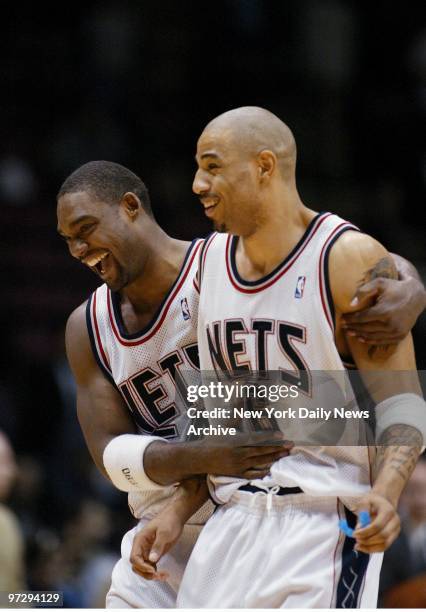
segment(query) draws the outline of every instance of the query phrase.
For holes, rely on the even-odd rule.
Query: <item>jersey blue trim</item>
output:
[[[218,232],[213,232],[209,233],[204,239],[204,241],[200,249],[199,257],[198,262],[199,260],[198,271],[198,283],[199,293],[201,290],[202,279],[203,273],[203,257],[208,244],[209,244],[209,240]]]
[[[342,568],[341,573],[337,587],[336,608],[358,608],[361,588],[364,581],[366,571],[369,563],[370,555],[360,552],[354,550],[355,540],[351,537],[346,537],[344,543],[342,553]],[[354,530],[357,520],[357,516],[345,507],[346,520],[350,528]]]
[[[259,279],[251,281],[245,280],[240,276],[237,269],[235,256],[239,237],[237,236],[232,236],[229,255],[230,264],[232,272],[237,282],[243,286],[250,287],[256,287],[266,282],[274,277],[297,253],[308,239],[317,222],[325,215],[331,214],[325,211],[317,214],[309,223],[303,235],[288,255],[281,261],[276,268],[266,275]]]
[[[98,353],[95,338],[94,332],[91,319],[91,308],[93,297],[93,293],[89,298],[86,307],[86,321],[90,342],[93,354],[98,365],[101,371],[110,383],[117,389],[118,389],[112,376],[110,371],[105,367]]]
[[[131,334],[127,331],[122,317],[120,305],[121,299],[120,294],[117,292],[110,291],[114,317],[118,327],[119,332],[123,339],[128,340],[137,340],[149,332],[157,321],[163,308],[179,281],[182,275],[190,255],[193,249],[200,239],[196,238],[191,243],[185,255],[183,263],[175,280],[160,304],[150,322],[141,330]]]
[[[335,235],[327,246],[324,255],[323,265],[324,277],[324,281],[326,293],[327,300],[333,324],[333,328],[335,329],[335,308],[330,285],[329,272],[329,258],[330,252],[332,247],[340,236],[344,233],[348,231],[360,231],[354,226],[350,225],[344,227]],[[346,363],[350,363],[350,361],[345,359]]]

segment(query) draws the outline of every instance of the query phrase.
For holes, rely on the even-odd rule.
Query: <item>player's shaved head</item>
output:
[[[213,119],[205,128],[202,135],[207,135],[214,138],[215,135],[225,136],[243,153],[250,155],[256,155],[264,150],[270,150],[276,155],[281,172],[285,174],[294,173],[296,158],[296,145],[294,137],[288,126],[273,113],[261,107],[247,106],[230,110]]]

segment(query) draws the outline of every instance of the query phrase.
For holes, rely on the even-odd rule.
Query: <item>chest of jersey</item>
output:
[[[353,228],[334,215],[325,214],[318,217],[299,245],[277,269],[260,281],[246,282],[239,277],[235,264],[236,238],[224,235],[214,235],[210,240],[203,262],[199,320],[200,363],[203,370],[255,371],[282,370],[292,377],[303,378],[308,370],[325,370],[342,369],[342,364],[334,342],[333,306],[328,281],[328,254],[334,238],[340,231]]]
[[[193,285],[197,262],[196,244],[190,252],[178,278],[149,326],[135,334],[127,333],[121,314],[119,296],[111,292],[105,284],[93,294],[88,310],[90,314],[89,329],[92,333],[92,342],[99,365],[120,392],[139,429],[143,432],[173,438],[183,435],[187,419],[185,410],[186,386],[198,379],[199,367],[197,337],[198,294]]]

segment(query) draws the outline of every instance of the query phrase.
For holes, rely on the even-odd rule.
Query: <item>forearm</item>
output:
[[[422,448],[423,438],[420,432],[413,426],[399,424],[391,426],[384,431],[379,441],[379,445],[373,469],[374,478],[373,491],[386,498],[395,507],[397,506],[400,496],[413,471]]]
[[[198,475],[207,473],[207,466],[200,451],[200,442],[166,443],[158,441],[149,445],[144,454],[144,468],[149,478],[161,485],[169,485]]]
[[[208,489],[205,476],[200,478],[194,478],[183,481],[177,490],[168,509],[172,511],[178,518],[182,524],[185,524],[193,515],[209,498]]]

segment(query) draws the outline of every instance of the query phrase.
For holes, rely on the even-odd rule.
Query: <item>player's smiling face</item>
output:
[[[253,233],[257,228],[260,209],[259,202],[259,188],[257,180],[257,161],[238,148],[230,133],[223,129],[207,128],[198,140],[196,159],[198,167],[193,183],[193,191],[199,198],[206,214],[213,221],[215,228],[219,231],[225,231],[238,235],[247,236]]]
[[[126,218],[126,213],[120,204],[111,204],[98,200],[86,191],[64,194],[59,199],[57,208],[58,224],[58,231],[67,243],[71,255],[87,266],[95,273],[114,291],[118,291],[134,280],[140,272],[135,261],[131,227],[131,220]]]

